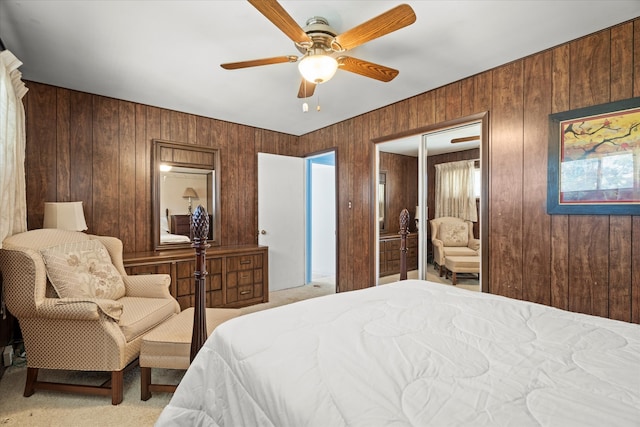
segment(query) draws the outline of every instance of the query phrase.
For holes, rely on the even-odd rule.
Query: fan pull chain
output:
[[[304,84],[304,93],[305,101],[302,105],[302,109],[303,113],[309,112],[308,111],[308,103],[306,102],[307,94],[306,87],[307,89],[307,83],[305,79]]]
[[[316,107],[316,111],[320,112],[321,110],[320,102],[319,97],[319,92],[316,88],[316,100],[317,104]],[[305,100],[302,105],[302,109],[303,113],[307,113],[309,110],[309,106],[307,102]],[[307,96],[307,84],[305,80],[304,85],[304,97],[306,100]]]

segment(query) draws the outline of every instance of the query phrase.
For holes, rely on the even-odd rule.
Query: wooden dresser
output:
[[[208,248],[206,254],[206,268],[208,273],[205,281],[207,307],[241,307],[259,303],[268,302],[268,248],[264,246],[250,245],[222,246]],[[124,254],[124,267],[128,275],[162,273],[171,275],[170,292],[178,301],[182,310],[195,304],[195,283],[194,279],[195,261],[195,249],[186,249]]]
[[[190,236],[190,215],[170,215],[170,233],[172,234]],[[213,235],[213,227],[210,227],[208,239],[213,240],[212,233]],[[209,218],[209,223],[213,225],[213,217],[210,213]]]
[[[381,277],[400,273],[400,252],[401,242],[399,234],[380,235],[379,247],[380,263],[379,269]],[[418,269],[418,239],[417,233],[412,233],[407,236],[407,271]]]
[[[170,230],[171,234],[190,236],[190,215],[170,215]]]

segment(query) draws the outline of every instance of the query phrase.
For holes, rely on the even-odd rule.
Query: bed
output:
[[[161,230],[160,235],[160,242],[163,243],[188,243],[191,241],[189,237],[190,236],[179,235],[175,234],[171,234],[170,232],[163,230]]]
[[[640,422],[640,325],[564,311],[545,306],[418,280],[410,280],[312,299],[238,317],[219,326],[202,347],[156,425],[213,426],[465,426],[497,425],[508,426],[637,426]]]
[[[169,212],[167,208],[165,216],[160,218],[160,243],[189,243],[191,240],[189,236],[174,234],[170,233],[168,218]]]

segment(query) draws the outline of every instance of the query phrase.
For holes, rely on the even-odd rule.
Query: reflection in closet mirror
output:
[[[209,212],[210,221],[209,244],[219,246],[220,226],[219,208],[220,190],[220,170],[218,150],[211,148],[154,139],[153,163],[154,167],[153,186],[153,225],[154,249],[159,250],[185,248],[191,248],[190,227],[190,205],[194,209],[200,204]]]

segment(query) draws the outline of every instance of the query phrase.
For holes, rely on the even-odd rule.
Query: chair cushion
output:
[[[60,298],[96,298],[116,300],[124,296],[126,290],[122,277],[112,263],[108,251],[100,241],[93,239],[66,243],[41,250],[50,282]]]
[[[133,340],[149,331],[172,316],[176,313],[176,304],[174,299],[160,298],[128,297],[123,297],[118,300],[123,306],[123,311],[119,322],[119,326],[127,342],[131,342]]]
[[[441,222],[439,229],[438,237],[443,243],[444,247],[465,247],[468,245],[469,229],[466,223]]]
[[[477,256],[478,252],[474,250],[467,247],[447,247],[443,249],[443,254],[445,257],[445,259],[451,256]]]
[[[480,260],[480,256],[447,256],[445,260],[445,265],[450,272],[467,273],[479,273]]]
[[[139,362],[141,367],[150,367],[174,369],[187,369],[190,364],[190,357],[191,341],[193,332],[194,308],[190,307],[160,325],[142,338]],[[223,322],[240,315],[240,309],[218,308],[206,308],[207,337],[211,335],[214,329]]]

